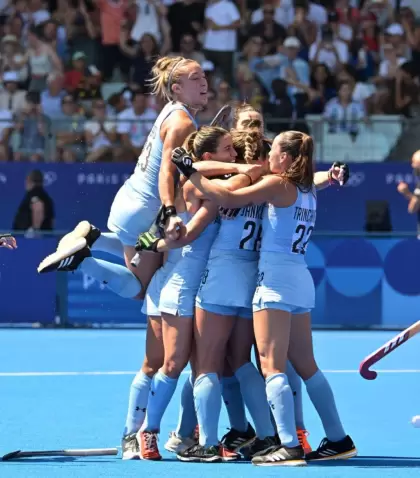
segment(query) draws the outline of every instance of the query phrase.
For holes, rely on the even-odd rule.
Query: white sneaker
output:
[[[177,436],[176,432],[172,431],[169,435],[169,440],[165,443],[164,448],[168,451],[176,454],[184,451],[192,446],[197,444],[196,440],[190,437],[181,438]]]
[[[140,459],[140,450],[138,442],[135,433],[128,435],[124,436],[122,440],[122,460],[136,460]]]

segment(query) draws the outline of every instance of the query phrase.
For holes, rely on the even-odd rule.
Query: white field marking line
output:
[[[71,371],[65,372],[0,372],[0,377],[25,377],[72,376],[114,376],[135,375],[137,371]],[[380,370],[376,369],[377,373],[396,374],[420,374],[420,369],[386,369]],[[338,369],[336,370],[323,370],[324,373],[341,374],[358,374],[360,370],[342,369],[343,370]],[[190,371],[183,371],[182,375],[190,374]]]

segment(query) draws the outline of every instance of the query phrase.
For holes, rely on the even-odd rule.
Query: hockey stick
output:
[[[420,321],[418,321],[397,335],[363,360],[360,365],[359,370],[361,376],[367,380],[373,380],[377,378],[377,372],[370,369],[374,364],[381,360],[387,355],[400,346],[416,334],[420,332]]]
[[[232,113],[232,106],[228,105],[224,105],[217,113],[211,122],[210,121],[210,126],[218,126],[223,127],[226,129],[230,128],[230,124]],[[161,206],[158,212],[156,219],[150,228],[148,232],[155,236],[158,231],[159,225],[163,212],[163,206]],[[136,267],[139,265],[141,257],[137,252],[131,261],[131,266]]]
[[[22,458],[45,457],[54,457],[59,456],[61,457],[66,456],[71,457],[94,456],[103,456],[118,455],[118,448],[101,448],[99,449],[75,449],[61,450],[39,451],[24,451],[18,450],[7,454],[2,457],[2,461],[6,461],[11,460]]]

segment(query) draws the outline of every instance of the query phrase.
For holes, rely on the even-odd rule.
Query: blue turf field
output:
[[[335,464],[313,465],[301,469],[259,468],[246,463],[218,464],[186,464],[177,461],[163,449],[168,432],[176,426],[180,386],[165,416],[160,442],[164,458],[163,462],[122,462],[118,457],[79,459],[32,459],[0,464],[0,477],[45,478],[151,477],[208,478],[214,476],[225,478],[291,476],[321,478],[398,477],[407,478],[420,476],[420,429],[414,429],[409,422],[412,416],[420,413],[420,338],[414,338],[383,361],[379,366],[384,372],[373,382],[364,381],[357,372],[360,360],[392,336],[396,332],[315,332],[316,355],[320,366],[326,373],[333,387],[345,427],[352,436],[359,450],[360,458]],[[144,347],[144,331],[1,330],[0,335],[0,455],[18,449],[49,449],[118,446],[124,423],[130,382],[135,371],[141,364]],[[312,446],[317,446],[322,436],[321,424],[304,393],[306,422]],[[224,433],[228,423],[224,410],[220,426],[220,436]]]

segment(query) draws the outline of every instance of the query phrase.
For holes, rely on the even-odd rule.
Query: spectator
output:
[[[102,100],[95,100],[93,103],[93,118],[84,124],[84,133],[85,139],[88,149],[88,154],[86,158],[86,162],[90,162],[109,161],[113,159],[113,151],[112,146],[115,145],[117,137],[116,126],[115,122],[113,121],[106,120],[106,103]]]
[[[13,230],[30,231],[49,231],[53,230],[55,217],[54,204],[51,198],[44,188],[43,183],[44,180],[42,171],[34,170],[27,175],[25,183],[26,193],[22,201],[19,206],[12,226]]]
[[[53,131],[56,141],[56,159],[68,163],[72,163],[78,160],[82,160],[84,156],[84,128],[85,118],[77,112],[77,107],[72,95],[67,94],[62,98],[61,105],[61,114],[54,118],[53,127]]]
[[[360,121],[366,120],[366,113],[363,104],[352,100],[352,89],[350,83],[342,82],[338,91],[338,96],[327,103],[324,114],[324,118],[329,122],[329,133],[335,133],[339,132],[344,133],[348,133],[353,136],[358,135]]]
[[[10,141],[14,126],[12,113],[9,110],[0,108],[0,162],[9,161],[12,156],[12,152],[10,146]]]
[[[17,146],[14,152],[14,160],[19,161],[27,159],[32,162],[38,162],[45,158],[45,154],[46,138],[48,130],[47,118],[43,115],[40,103],[40,96],[38,92],[29,92],[26,96],[27,108],[17,118],[15,130],[19,133]]]
[[[142,88],[133,93],[132,102],[132,107],[122,112],[118,117],[118,126],[117,131],[121,138],[122,144],[128,160],[135,160],[140,154],[155,120],[158,116],[153,109],[147,108],[147,99]]]
[[[263,17],[260,22],[256,23],[249,28],[248,37],[257,37],[262,39],[264,45],[263,54],[266,55],[270,55],[275,53],[277,44],[279,41],[283,42],[287,35],[286,30],[284,26],[276,22],[275,17],[275,7],[271,4],[265,4],[262,8]]]
[[[308,113],[313,114],[322,114],[325,108],[325,104],[332,98],[336,97],[336,91],[335,80],[328,68],[325,64],[313,65],[310,81],[310,92],[308,92],[309,98]]]
[[[380,64],[378,73],[379,77],[386,79],[390,79],[395,78],[398,67],[407,60],[403,57],[399,57],[396,48],[392,44],[388,43],[383,46],[383,50],[384,60]]]
[[[47,79],[48,75],[54,72],[62,72],[63,70],[62,64],[56,53],[51,47],[41,40],[40,36],[36,28],[30,27],[28,35],[28,41],[29,47],[25,59],[29,65],[31,73],[31,81],[28,90],[40,92],[46,88]]]
[[[62,99],[66,92],[63,89],[64,79],[61,74],[54,73],[49,75],[47,79],[47,88],[41,94],[41,106],[43,113],[53,120],[56,117],[60,116],[61,112]]]
[[[100,20],[102,36],[102,45],[101,50],[103,61],[102,67],[103,77],[105,81],[109,81],[112,77],[116,67],[121,65],[124,59],[119,47],[120,43],[120,37],[121,29],[128,4],[128,0],[95,0],[95,4],[100,13]]]
[[[342,66],[340,65],[347,63],[349,58],[349,54],[347,45],[336,37],[335,37],[332,29],[328,24],[321,28],[321,38],[311,45],[309,52],[309,58],[312,63],[325,63],[331,71],[335,72]]]
[[[385,31],[385,41],[393,46],[398,56],[403,57],[407,59],[410,57],[410,52],[409,47],[406,42],[404,29],[399,23],[394,23],[388,27]]]
[[[284,27],[288,27],[293,21],[293,15],[294,15],[292,3],[290,0],[285,0],[278,2],[271,0],[264,0],[263,5],[252,13],[251,18],[251,24],[258,24],[264,21],[264,8],[274,9],[274,21],[278,24]],[[276,3],[280,3],[280,5],[276,7]]]
[[[72,65],[70,70],[65,73],[64,85],[65,89],[69,92],[74,92],[80,85],[84,83],[85,78],[88,74],[86,59],[87,59],[86,54],[82,51],[78,51],[73,54],[72,59]]]
[[[123,111],[126,109],[126,101],[122,93],[115,93],[108,98],[108,104],[111,109],[111,116],[117,116]]]
[[[204,53],[207,59],[214,63],[215,66],[220,69],[225,80],[233,87],[233,65],[234,53],[237,48],[237,31],[240,27],[240,15],[236,6],[228,0],[209,0],[208,5],[205,11],[205,21],[206,25],[204,37]]]
[[[101,73],[93,64],[87,68],[87,74],[83,77],[81,81],[73,93],[75,99],[80,105],[84,111],[85,114],[89,115],[92,109],[92,102],[98,99],[102,99],[102,94],[101,90],[102,78]]]
[[[296,5],[294,18],[287,31],[288,36],[298,38],[305,52],[305,57],[307,57],[308,48],[316,41],[317,35],[317,24],[309,19],[309,3],[301,0]]]
[[[419,101],[420,89],[416,80],[417,66],[412,62],[406,62],[399,67],[396,73],[395,78],[391,85],[391,93],[392,101],[394,104],[394,113],[410,117],[414,116],[413,108],[419,105]]]
[[[310,69],[307,62],[298,56],[301,46],[299,39],[295,37],[288,37],[284,43],[284,47],[286,54],[284,61],[280,68],[280,78],[284,80],[288,83],[288,94],[295,106],[298,117],[303,117],[305,112],[305,107],[307,100],[307,95],[306,91],[310,84]]]
[[[146,34],[152,35],[156,40],[158,44],[162,44],[163,38],[161,23],[162,19],[166,20],[167,10],[166,6],[163,3],[156,0],[136,0],[135,4],[137,5],[135,22],[131,30],[131,38],[134,42],[138,43],[142,37]]]
[[[19,76],[17,72],[13,71],[8,71],[3,74],[3,84],[4,88],[2,92],[0,92],[0,111],[8,110],[13,114],[19,114],[26,106],[26,99],[25,101],[26,93],[24,90],[20,90],[18,87]]]
[[[44,7],[44,2],[41,0],[29,0],[29,17],[35,26],[40,24],[50,19],[50,13]]]
[[[197,0],[185,0],[172,3],[168,8],[167,18],[171,28],[171,38],[172,50],[176,52],[181,50],[181,40],[184,35],[191,35],[195,40],[202,30],[204,22],[204,2]]]
[[[18,75],[18,79],[19,83],[25,82],[28,77],[28,70],[27,65],[24,64],[24,56],[21,51],[19,43],[15,35],[5,35],[1,41],[1,73],[9,71],[16,71]]]
[[[289,120],[294,116],[294,110],[292,102],[287,92],[287,84],[284,80],[278,79],[274,79],[271,87],[273,94],[272,101],[263,103],[263,110],[264,116],[267,120],[267,130],[275,134],[278,134],[283,131],[290,129],[290,124]]]
[[[172,52],[169,56],[181,56],[193,60],[202,65],[206,59],[203,53],[197,50],[197,43],[195,38],[191,33],[183,34],[179,42],[180,46],[179,52]]]
[[[99,57],[98,53],[100,30],[99,11],[88,11],[86,4],[84,0],[80,0],[78,4],[78,8],[71,8],[69,0],[57,0],[58,8],[55,13],[57,18],[65,28],[69,57],[73,57],[75,53],[82,52],[85,56],[87,64],[98,64]]]
[[[149,86],[148,80],[151,78],[151,71],[159,52],[159,46],[154,36],[150,34],[144,34],[139,43],[136,43],[128,38],[128,29],[124,27],[121,30],[120,47],[122,52],[127,56],[129,64],[133,67],[128,69],[133,72],[129,76],[129,82],[133,82],[148,90]]]

